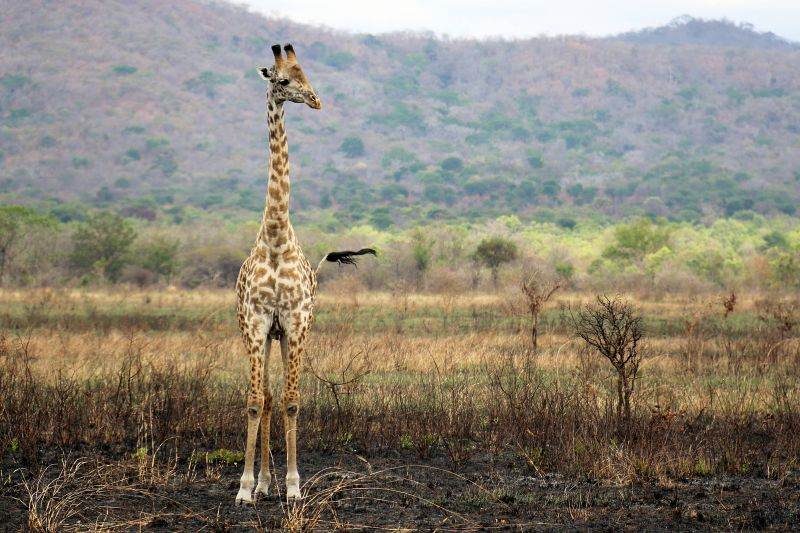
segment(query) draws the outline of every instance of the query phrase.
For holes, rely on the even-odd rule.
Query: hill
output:
[[[38,204],[65,220],[82,216],[86,205],[116,208],[131,216],[181,221],[186,213],[261,211],[266,175],[264,83],[254,69],[271,63],[270,44],[290,41],[325,107],[321,113],[294,105],[286,112],[293,171],[294,219],[330,227],[364,221],[382,228],[430,219],[483,219],[513,212],[522,217],[647,214],[681,220],[704,220],[749,212],[794,214],[800,196],[800,53],[796,45],[724,22],[686,19],[664,28],[602,40],[574,37],[505,41],[445,40],[422,34],[355,35],[265,18],[229,4],[188,0],[87,1],[79,3],[9,0],[0,27],[0,165],[0,201]]]
[[[627,33],[617,37],[627,42],[639,44],[695,45],[734,48],[761,49],[772,49],[788,51],[795,51],[800,50],[800,44],[791,42],[770,32],[756,32],[752,25],[746,23],[736,24],[727,20],[704,20],[685,15],[675,19],[665,26]]]

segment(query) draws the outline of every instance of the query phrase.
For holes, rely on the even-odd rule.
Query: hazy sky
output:
[[[310,23],[337,29],[368,33],[408,30],[431,30],[440,35],[446,34],[452,37],[530,37],[540,35],[579,34],[601,36],[663,25],[676,17],[686,14],[702,18],[726,18],[735,22],[750,22],[761,32],[768,31],[800,43],[800,0],[500,0],[280,0],[237,0],[262,13],[286,17],[297,22]]]

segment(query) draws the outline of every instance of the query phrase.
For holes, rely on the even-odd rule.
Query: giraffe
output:
[[[261,76],[268,81],[267,98],[269,137],[269,177],[262,223],[249,257],[243,262],[237,281],[237,317],[250,363],[250,381],[246,399],[247,429],[244,471],[235,503],[253,502],[255,448],[259,427],[261,431],[261,460],[255,496],[267,496],[270,484],[269,455],[270,425],[273,403],[267,371],[272,341],[279,340],[284,370],[284,389],[280,403],[284,420],[287,462],[286,489],[287,500],[301,498],[296,456],[297,421],[300,406],[299,377],[304,346],[312,319],[317,273],[325,261],[354,264],[354,255],[375,254],[373,249],[328,253],[320,262],[316,270],[312,270],[297,241],[295,233],[289,221],[289,196],[290,190],[288,148],[284,119],[284,105],[286,101],[304,103],[313,109],[321,109],[321,103],[298,63],[292,45],[285,44],[286,59],[282,56],[280,44],[272,46],[275,63],[273,67],[258,69]]]

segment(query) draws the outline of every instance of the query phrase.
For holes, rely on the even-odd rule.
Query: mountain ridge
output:
[[[640,213],[690,220],[728,215],[741,211],[790,212],[799,200],[800,157],[793,148],[800,140],[800,57],[794,49],[713,47],[695,43],[682,46],[579,37],[506,41],[450,41],[412,34],[358,35],[267,18],[226,3],[181,0],[167,4],[151,1],[62,3],[11,1],[0,42],[9,53],[0,62],[0,201],[37,203],[51,209],[70,201],[178,220],[184,210],[260,211],[266,187],[265,87],[254,69],[270,63],[269,44],[291,41],[325,108],[319,113],[293,106],[287,113],[293,180],[293,209],[303,220],[330,225],[368,222],[380,227],[436,218],[482,219],[511,213],[527,216],[553,209],[577,215],[599,212],[614,217]],[[362,150],[345,151],[347,139]]]
[[[686,15],[681,15],[663,26],[618,34],[611,38],[637,44],[702,45],[708,45],[722,47],[775,49],[782,50],[800,50],[800,43],[791,40],[777,35],[771,32],[757,32],[752,24],[744,22],[738,24],[726,19],[707,20]]]

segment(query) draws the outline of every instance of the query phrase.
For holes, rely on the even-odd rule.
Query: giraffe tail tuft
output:
[[[357,256],[369,254],[377,256],[377,252],[373,249],[369,248],[363,248],[357,251],[352,251],[330,252],[321,260],[315,272],[318,273],[322,266],[326,261],[342,264],[348,264],[357,265]]]

